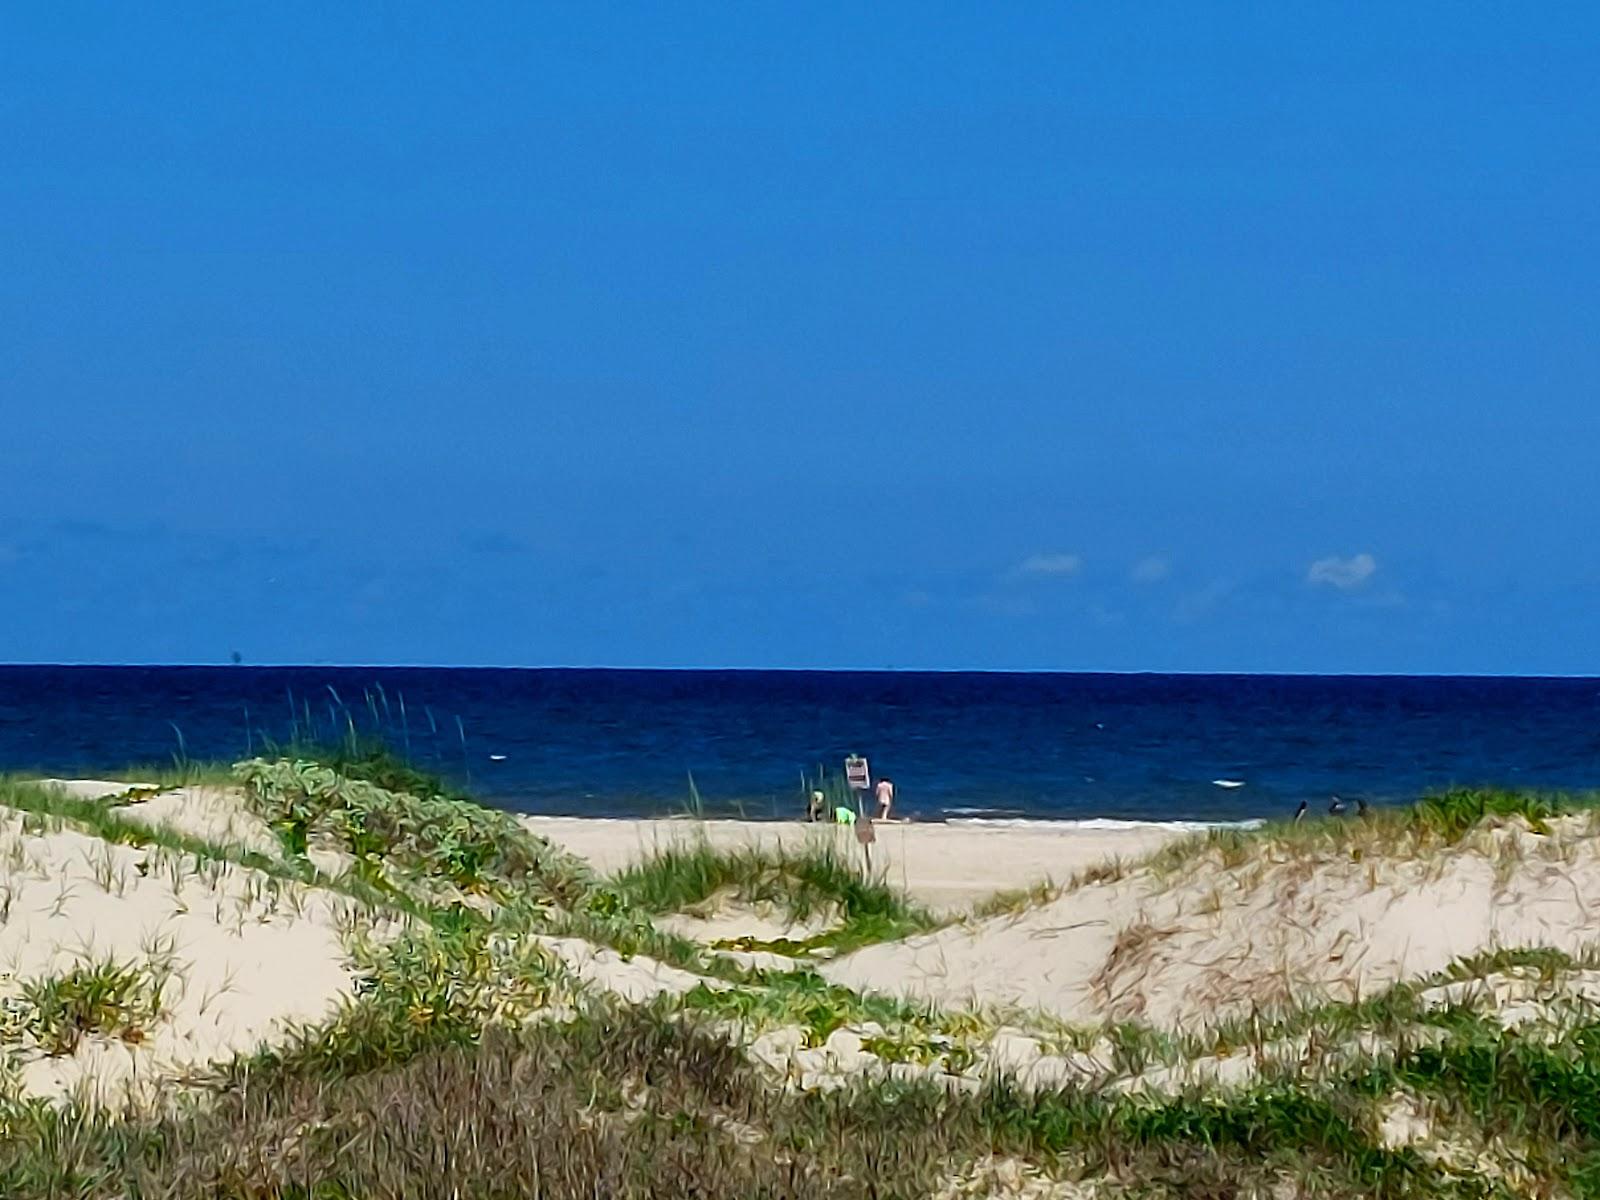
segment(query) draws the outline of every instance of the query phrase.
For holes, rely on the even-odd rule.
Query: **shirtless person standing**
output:
[[[876,786],[875,793],[878,806],[878,812],[877,819],[881,821],[888,820],[892,806],[894,795],[894,788],[892,782],[885,778],[880,778]]]

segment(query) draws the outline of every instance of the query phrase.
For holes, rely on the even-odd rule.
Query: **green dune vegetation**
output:
[[[344,752],[252,759],[111,790],[0,782],[0,1196],[107,1198],[897,1197],[1600,1196],[1600,963],[1587,950],[1587,906],[1600,901],[1596,831],[1586,802],[1494,792],[1454,792],[1370,817],[1212,834],[1051,887],[1026,888],[961,919],[935,918],[828,840],[802,849],[715,849],[693,830],[606,878],[503,812],[481,806],[384,752]],[[1483,926],[1480,951],[1443,960],[1403,948],[1373,967],[1406,920],[1421,944],[1441,911]],[[1005,955],[1022,964],[1057,954],[1084,982],[1025,996]],[[1473,906],[1482,894],[1527,907],[1520,944],[1490,945],[1506,929]],[[1294,923],[1364,905],[1372,913],[1336,944]],[[1095,944],[1074,941],[1073,915],[1120,913]],[[1276,913],[1285,922],[1279,942],[1240,939]],[[1001,978],[956,979],[961,963],[993,960]]]

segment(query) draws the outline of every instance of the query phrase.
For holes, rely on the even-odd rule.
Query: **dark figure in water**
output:
[[[1335,795],[1331,797],[1329,808],[1330,815],[1337,816],[1341,816],[1345,813],[1347,806],[1341,798]]]
[[[1306,815],[1308,810],[1308,801],[1302,799],[1298,806],[1293,819],[1296,824],[1302,822]]]
[[[1366,820],[1370,818],[1370,806],[1364,798],[1358,797],[1356,802],[1357,806],[1357,814],[1362,820]]]

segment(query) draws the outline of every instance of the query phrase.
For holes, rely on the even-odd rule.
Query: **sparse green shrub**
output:
[[[1561,797],[1536,793],[1493,789],[1453,789],[1424,797],[1410,811],[1411,823],[1421,831],[1446,842],[1456,842],[1485,819],[1521,817],[1536,832],[1547,832],[1547,822],[1570,809],[1570,804]]]
[[[520,891],[565,907],[580,902],[594,883],[586,864],[525,829],[509,814],[438,794],[422,795],[394,791],[312,761],[251,759],[235,765],[235,772],[257,812],[276,830],[290,854],[304,855],[314,839],[327,839],[394,884],[426,886],[436,878],[468,893],[487,893],[503,900]]]
[[[700,985],[685,994],[681,1002],[684,1009],[738,1022],[755,1031],[782,1026],[798,1026],[806,1031],[809,1044],[819,1045],[838,1028],[874,1022],[886,1028],[913,1025],[934,1029],[939,1023],[938,1013],[887,997],[860,993],[830,982],[811,971],[771,972],[762,977],[760,986],[724,989]]]
[[[911,1028],[903,1028],[892,1033],[865,1036],[862,1040],[862,1049],[887,1063],[909,1063],[917,1065],[930,1064],[943,1049],[922,1031]]]
[[[1399,1058],[1393,1072],[1400,1085],[1449,1099],[1491,1129],[1525,1139],[1530,1136],[1592,1150],[1600,1149],[1600,1024],[1584,1024],[1549,1042],[1503,1030],[1491,1020],[1458,1023],[1442,1043],[1418,1048]]]
[[[143,967],[106,960],[78,964],[65,973],[26,981],[20,987],[20,1003],[10,1012],[13,1031],[30,1036],[51,1055],[71,1054],[85,1034],[98,1033],[135,1043],[142,1041],[162,1010],[162,992],[167,976],[166,968]]]

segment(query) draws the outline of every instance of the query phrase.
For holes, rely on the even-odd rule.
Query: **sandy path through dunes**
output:
[[[907,891],[915,899],[941,913],[961,912],[997,891],[1025,887],[1049,878],[1062,883],[1078,871],[1113,858],[1138,859],[1183,834],[1172,827],[1152,824],[1103,829],[1043,822],[1025,826],[926,824],[878,825],[873,863],[883,868],[888,882]],[[792,847],[831,843],[856,854],[854,832],[832,826],[792,822],[653,820],[529,817],[523,819],[529,829],[591,862],[600,873],[611,873],[646,855],[652,848],[704,836],[717,848],[760,845]]]

